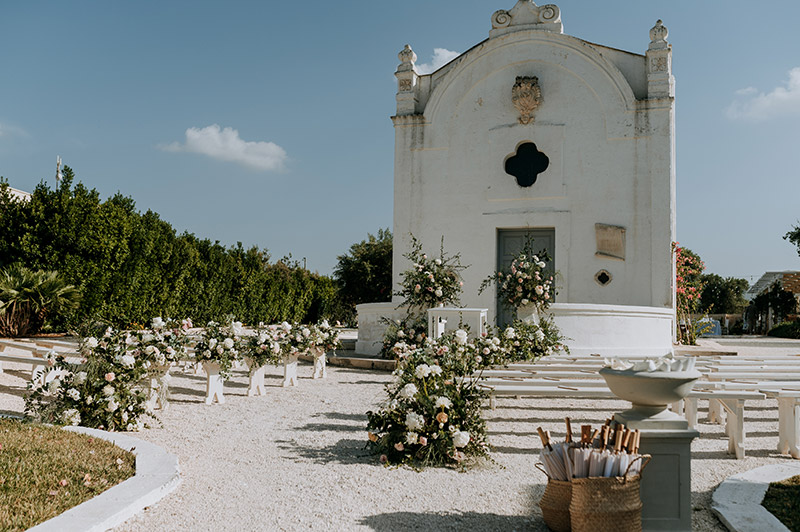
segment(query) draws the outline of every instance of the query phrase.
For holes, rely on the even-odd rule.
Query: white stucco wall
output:
[[[491,322],[495,316],[494,293],[477,294],[480,282],[496,269],[497,229],[555,228],[555,266],[562,274],[557,302],[673,308],[673,269],[670,246],[675,232],[674,99],[672,95],[671,50],[662,48],[640,55],[598,46],[558,32],[527,26],[514,32],[512,28],[477,45],[431,75],[417,76],[405,61],[398,69],[400,84],[396,117],[393,281],[397,284],[408,263],[401,255],[409,250],[410,234],[416,236],[430,253],[436,253],[443,235],[447,252],[461,252],[462,263],[470,266],[464,273],[463,306],[489,308]],[[504,161],[523,142],[532,142],[549,157],[550,165],[531,187],[521,188],[504,170]],[[511,99],[511,89],[517,76],[537,76],[544,97],[532,124],[521,125]],[[626,227],[625,261],[596,257],[595,223]],[[601,268],[611,273],[613,281],[602,287],[593,278]],[[657,69],[653,58],[666,57]]]

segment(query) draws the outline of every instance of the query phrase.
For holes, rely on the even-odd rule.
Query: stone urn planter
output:
[[[524,305],[517,308],[517,319],[524,322],[528,323],[539,324],[539,318],[540,314],[537,306],[533,304],[527,304],[529,305]]]
[[[164,410],[167,408],[169,395],[168,387],[168,383],[170,379],[169,372],[172,365],[168,364],[159,366],[151,366],[148,373],[147,380],[148,380],[147,387],[147,405],[149,410],[154,410],[159,409]]]
[[[265,395],[265,365],[256,366],[256,362],[250,357],[245,357],[249,370],[249,385],[247,391],[247,395],[250,396]]]
[[[224,380],[220,374],[220,364],[212,361],[203,361],[203,367],[207,375],[207,380],[205,404],[210,405],[215,401],[221,404],[225,402],[223,391]]]
[[[314,366],[313,379],[327,378],[326,365],[327,360],[326,357],[326,352],[321,349],[312,349],[311,352],[314,358]]]
[[[293,386],[297,386],[297,371],[298,357],[299,353],[296,352],[291,354],[285,355],[283,360],[284,364],[284,376],[283,387]]]
[[[622,417],[629,421],[639,421],[644,420],[667,423],[678,420],[685,421],[678,414],[668,411],[668,406],[685,398],[691,391],[694,384],[703,374],[692,367],[688,368],[675,366],[675,371],[663,364],[661,368],[642,369],[636,366],[626,369],[603,368],[599,372],[606,382],[610,390],[618,397],[632,403],[632,409],[621,413]]]

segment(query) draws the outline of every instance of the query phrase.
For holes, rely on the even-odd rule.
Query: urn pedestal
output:
[[[297,375],[298,353],[293,353],[285,356],[283,360],[284,364],[284,376],[283,387],[293,386],[297,386]]]
[[[223,391],[224,380],[220,374],[220,363],[207,361],[203,363],[203,367],[207,375],[207,380],[205,404],[210,405],[215,401],[221,404],[225,402]]]
[[[151,367],[148,377],[148,395],[147,406],[149,410],[154,410],[159,409],[163,410],[167,409],[169,396],[168,385],[170,378],[169,372],[171,365],[165,365],[163,366],[155,366]]]
[[[247,357],[246,360],[249,370],[249,385],[247,391],[247,395],[250,396],[265,395],[265,365],[256,366],[256,362],[251,358]]]
[[[326,364],[327,358],[326,352],[321,349],[313,349],[311,352],[314,358],[314,364],[313,379],[327,378]]]

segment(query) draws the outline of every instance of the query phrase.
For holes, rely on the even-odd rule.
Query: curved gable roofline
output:
[[[636,97],[630,84],[618,67],[599,51],[603,49],[611,50],[615,53],[624,53],[644,59],[643,55],[599,45],[565,34],[535,30],[526,30],[507,34],[499,37],[489,38],[479,43],[430,74],[420,75],[420,89],[428,93],[419,99],[425,102],[423,112],[427,117],[435,114],[439,101],[459,75],[484,56],[495,52],[503,47],[516,45],[524,41],[529,41],[543,45],[565,48],[574,53],[599,71],[604,73],[627,110],[636,110]]]

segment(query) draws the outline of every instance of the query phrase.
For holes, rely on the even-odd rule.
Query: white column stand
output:
[[[321,349],[314,349],[312,351],[314,358],[314,366],[313,379],[327,378],[326,363],[326,352]]]
[[[253,359],[248,357],[246,360],[249,368],[249,386],[247,391],[247,395],[250,396],[265,395],[265,366],[263,365],[256,367]]]
[[[149,376],[148,397],[147,406],[150,411],[158,409],[164,410],[167,408],[169,395],[168,386],[170,365],[158,366],[154,367]]]
[[[220,369],[219,363],[206,361],[208,362],[203,362],[203,367],[207,375],[207,382],[205,403],[208,405],[212,404],[215,400],[222,405],[225,401],[223,390],[224,381],[219,373]]]
[[[292,353],[284,357],[284,376],[283,387],[293,386],[297,386],[297,373],[298,353]]]

